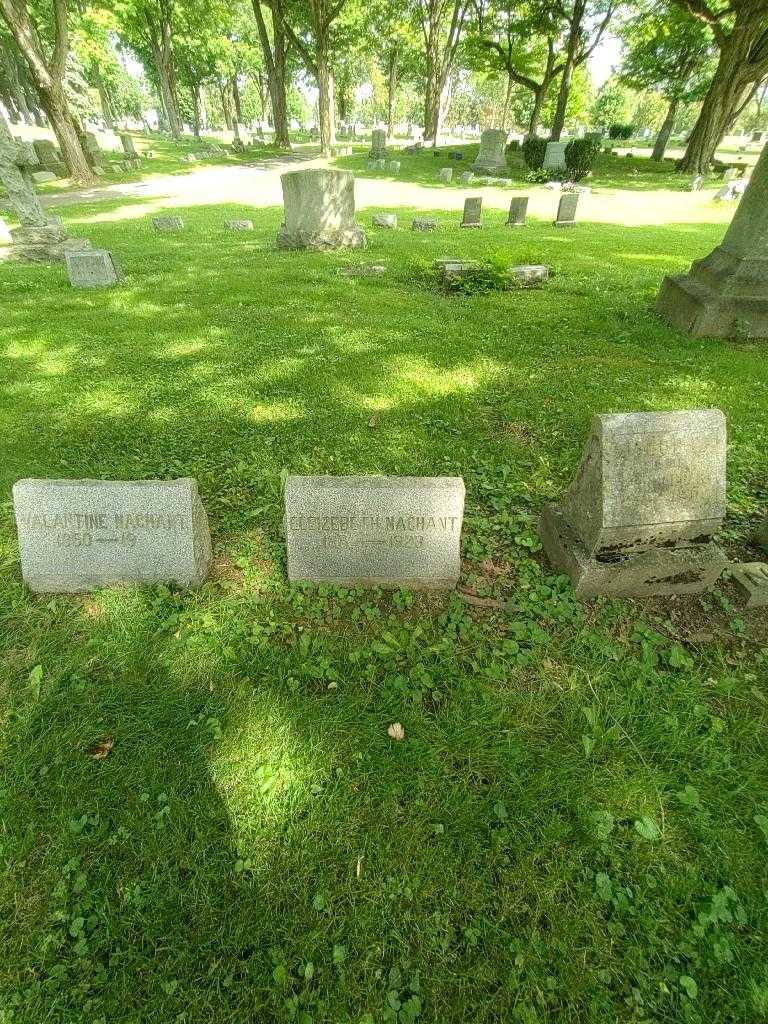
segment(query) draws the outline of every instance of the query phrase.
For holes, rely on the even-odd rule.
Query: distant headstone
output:
[[[341,268],[339,272],[342,276],[354,278],[376,277],[386,273],[387,267],[382,264],[357,264]]]
[[[439,181],[446,183],[450,183],[452,179],[453,169],[449,167],[445,167],[440,169],[439,176]]]
[[[557,218],[555,222],[555,226],[560,227],[567,227],[574,226],[579,197],[579,193],[566,193],[561,196],[558,207]]]
[[[481,227],[482,197],[470,197],[465,199],[461,227],[473,228],[477,228]]]
[[[57,180],[58,176],[53,171],[41,170],[39,171],[35,171],[31,173],[31,180],[37,184],[46,183]]]
[[[254,231],[254,226],[253,221],[249,219],[229,219],[224,222],[227,229],[231,231]]]
[[[82,133],[81,140],[82,147],[88,162],[92,169],[101,168],[103,159],[103,154],[100,148],[97,137],[94,132],[86,131]]]
[[[434,261],[434,265],[442,274],[444,280],[460,277],[467,277],[477,273],[479,266],[478,262],[473,260],[464,260],[452,258],[442,258]]]
[[[330,249],[346,247],[357,248],[365,247],[367,240],[365,232],[355,221],[354,178],[350,172],[322,167],[315,167],[288,172],[281,175],[284,203],[284,221],[277,238],[278,247],[286,249]]]
[[[386,159],[386,131],[382,129],[373,129],[371,137],[371,148],[369,152],[369,157],[373,160]]]
[[[753,131],[751,139],[752,143],[758,143],[762,142],[763,136],[763,131]]]
[[[566,168],[565,152],[568,142],[563,141],[547,142],[544,159],[543,168],[548,170],[553,169],[562,169]]]
[[[739,591],[746,600],[744,604],[746,608],[764,607],[768,606],[768,564],[761,562],[754,562],[750,563],[738,563],[730,566],[731,575]]]
[[[329,582],[349,586],[361,585],[421,589],[451,589],[457,584],[460,571],[460,546],[465,490],[461,477],[358,477],[288,476],[285,487],[285,519],[289,581]]]
[[[66,252],[65,258],[70,284],[75,288],[98,288],[111,287],[124,278],[121,267],[109,251],[96,249],[88,249],[83,251]]]
[[[477,157],[472,166],[473,170],[481,172],[496,172],[500,170],[506,170],[506,161],[505,148],[507,136],[506,130],[488,129],[482,132],[480,143],[480,149]]]
[[[137,158],[138,154],[136,150],[134,140],[132,136],[124,133],[119,136],[124,155],[130,159]]]
[[[517,265],[510,267],[510,274],[515,280],[519,287],[535,287],[549,279],[550,268],[545,265]]]
[[[153,218],[152,223],[156,231],[163,232],[176,232],[184,230],[184,222],[183,218],[176,216],[165,216],[161,217]]]
[[[703,175],[696,175],[692,180],[690,186],[690,191],[695,192],[701,190],[704,180]]]
[[[414,218],[412,222],[412,230],[421,232],[434,231],[437,229],[438,223],[435,218],[429,218],[422,217],[418,218]]]
[[[455,161],[461,161],[464,159],[464,155],[463,151],[458,151],[454,150],[448,152],[448,158]]]
[[[397,218],[396,214],[384,213],[374,214],[372,218],[372,223],[374,227],[393,229],[397,227]]]
[[[735,180],[739,178],[741,174],[740,169],[733,167],[729,167],[724,171],[723,178],[724,182],[730,182]]]
[[[211,563],[211,547],[207,518],[201,502],[195,480],[187,478],[169,481],[21,480],[12,488],[23,579],[32,591],[42,593],[76,593],[114,584],[174,582],[182,586],[197,586],[204,581]]]
[[[525,226],[526,220],[529,197],[525,196],[517,196],[511,199],[506,226]]]
[[[475,182],[475,174],[471,171],[464,171],[460,176],[460,182],[463,184],[469,184]]]
[[[395,173],[399,172],[401,168],[401,162],[394,160],[389,162],[389,170]]]
[[[605,414],[593,416],[591,434],[576,475],[563,502],[545,506],[538,530],[552,566],[570,576],[578,596],[586,598],[600,594],[634,597],[676,593],[698,593],[714,586],[727,561],[712,539],[725,515],[726,427],[724,414],[716,409],[666,413]]]
[[[57,177],[66,177],[68,172],[59,152],[52,141],[45,139],[33,141],[32,146],[41,169],[52,173]]]
[[[142,162],[140,158],[136,157],[136,158],[127,159],[121,162],[120,166],[123,171],[128,172],[141,169],[142,165]]]

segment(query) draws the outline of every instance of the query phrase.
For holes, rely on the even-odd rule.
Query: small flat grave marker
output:
[[[254,227],[253,222],[249,219],[232,219],[228,220],[225,220],[225,227],[231,231],[253,231]]]
[[[550,271],[548,266],[544,265],[518,265],[510,267],[510,273],[520,287],[534,287],[548,280]]]
[[[163,232],[176,232],[184,230],[184,222],[183,218],[174,216],[153,218],[153,225],[156,231]]]
[[[761,562],[735,564],[730,566],[731,574],[741,594],[746,599],[745,608],[768,607],[768,564]]]
[[[575,220],[579,197],[579,193],[566,193],[560,198],[555,226],[560,227],[571,227],[575,226]]]
[[[460,569],[460,545],[465,489],[461,477],[369,477],[288,476],[285,489],[285,519],[289,579],[355,585],[421,589],[451,589],[458,581]]]
[[[211,547],[207,518],[198,494],[197,482],[189,477],[175,480],[122,481],[25,479],[14,484],[13,496],[23,578],[31,590],[41,593],[76,593],[114,584],[172,582],[190,587],[202,584],[211,564]]]
[[[464,201],[463,215],[461,227],[470,228],[481,228],[482,197],[469,197]]]
[[[397,226],[397,218],[396,214],[386,213],[379,213],[372,216],[372,223],[374,227],[390,229],[395,229]]]
[[[124,276],[119,263],[109,251],[95,249],[65,252],[65,260],[70,283],[75,288],[101,288],[110,287],[120,282]]]
[[[424,232],[429,231],[435,231],[438,225],[436,218],[414,218],[412,222],[412,230]]]
[[[508,218],[506,222],[506,226],[526,226],[527,209],[529,200],[527,196],[513,197],[510,203]]]

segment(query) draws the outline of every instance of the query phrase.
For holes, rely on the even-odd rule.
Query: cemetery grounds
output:
[[[419,209],[397,208],[400,230],[373,232],[367,252],[288,253],[273,248],[282,211],[227,203],[225,196],[167,211],[186,218],[182,235],[155,235],[140,197],[81,201],[62,209],[70,231],[116,253],[128,275],[121,287],[102,292],[71,291],[64,267],[0,265],[0,638],[2,773],[0,777],[0,1020],[5,1024],[186,1024],[258,1021],[335,1022],[756,1022],[768,1019],[767,616],[741,610],[728,583],[704,598],[580,603],[543,560],[535,528],[540,508],[567,487],[595,412],[720,407],[729,424],[728,519],[720,540],[732,555],[756,561],[748,539],[768,503],[766,348],[755,341],[690,341],[650,313],[661,279],[713,249],[731,213],[662,169],[651,173],[646,160],[605,159],[577,228],[558,232],[540,212],[559,197],[529,186],[534,216],[521,232],[503,228],[503,204],[485,205],[483,230],[462,233],[451,189],[435,185],[438,164],[425,155],[403,163],[402,180],[428,185]],[[197,477],[216,545],[214,572],[201,591],[115,588],[80,597],[35,597],[21,586],[10,493],[19,477],[143,479]],[[287,473],[461,475],[467,487],[460,593],[440,595],[287,585],[280,483]],[[447,255],[549,264],[554,276],[542,290],[445,296],[431,273],[432,260]],[[382,277],[347,279],[340,269],[373,261],[388,266]],[[439,219],[435,234],[411,234],[410,218],[424,212]],[[254,233],[226,233],[228,216],[253,218]],[[363,152],[336,162],[369,179]],[[395,721],[405,729],[400,743],[386,733]],[[367,229],[375,207],[358,211]]]

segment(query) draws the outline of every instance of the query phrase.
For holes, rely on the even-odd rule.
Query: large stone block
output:
[[[726,421],[720,410],[695,410],[690,412],[607,414],[593,417],[591,434],[574,480],[562,504],[545,506],[540,525],[540,536],[552,565],[570,575],[578,595],[648,596],[653,594],[696,593],[713,587],[727,561],[712,539],[725,514],[726,454]]]
[[[382,129],[373,129],[371,139],[372,141],[369,153],[369,157],[374,160],[384,159],[386,156],[386,131]]]
[[[562,169],[566,168],[565,151],[569,141],[551,141],[547,143],[545,153],[543,164],[543,169]]]
[[[694,262],[688,274],[664,278],[656,303],[656,311],[674,326],[696,337],[729,337],[735,335],[768,338],[768,147],[760,158],[722,243],[705,258]]]
[[[454,587],[460,574],[460,542],[465,490],[461,477],[369,477],[289,476],[285,488],[285,525],[287,541],[289,579],[352,585],[373,585],[396,588],[447,589]]]
[[[71,286],[77,288],[98,288],[111,287],[123,279],[123,272],[118,262],[108,250],[88,249],[81,251],[68,251],[65,255],[65,260]]]
[[[482,132],[478,156],[472,166],[472,170],[484,172],[494,172],[507,169],[505,149],[507,134],[504,130],[488,129]]]
[[[76,593],[114,584],[174,582],[182,586],[196,586],[203,582],[211,564],[211,547],[207,519],[194,479],[186,478],[171,481],[23,480],[14,485],[13,496],[24,582],[34,591],[44,593]]]
[[[281,176],[284,201],[284,221],[277,238],[278,247],[289,249],[330,249],[346,247],[361,248],[367,244],[367,237],[364,231],[355,221],[354,178],[350,172],[320,167],[287,172]]]
[[[68,253],[89,249],[91,245],[90,241],[85,239],[69,239],[62,223],[52,220],[43,225],[23,225],[10,231],[13,243],[14,255],[20,259],[35,262],[64,261]]]

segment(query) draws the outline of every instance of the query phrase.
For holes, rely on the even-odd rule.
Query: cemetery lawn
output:
[[[272,249],[282,211],[220,206],[183,210],[186,232],[160,236],[124,200],[65,209],[70,229],[115,252],[128,274],[122,287],[103,292],[72,291],[63,267],[0,266],[0,743],[0,1019],[6,1024],[241,1024],[270,1021],[429,1024],[652,1021],[715,1024],[768,1021],[768,749],[768,617],[738,609],[730,584],[701,599],[577,604],[566,581],[549,573],[535,534],[539,509],[568,485],[594,412],[719,406],[729,420],[729,515],[721,541],[734,556],[757,560],[748,536],[768,508],[766,348],[750,341],[690,341],[655,320],[650,310],[662,276],[707,253],[722,236],[722,224],[582,224],[566,232],[539,221],[512,233],[497,210],[482,231],[461,232],[456,212],[439,213],[439,233],[373,232],[368,252],[299,255]],[[196,476],[215,537],[215,572],[197,594],[164,587],[113,589],[78,597],[33,597],[21,584],[9,492],[19,477],[153,478]],[[463,474],[467,488],[461,595],[384,593],[287,586],[281,527],[281,476],[286,473]],[[555,275],[542,291],[447,297],[429,279],[432,258],[489,255],[551,265]],[[389,267],[384,277],[349,280],[338,269],[371,261]],[[225,233],[224,216],[252,216],[254,233]],[[386,735],[394,721],[405,727],[402,743]],[[628,191],[628,204],[654,200]]]

